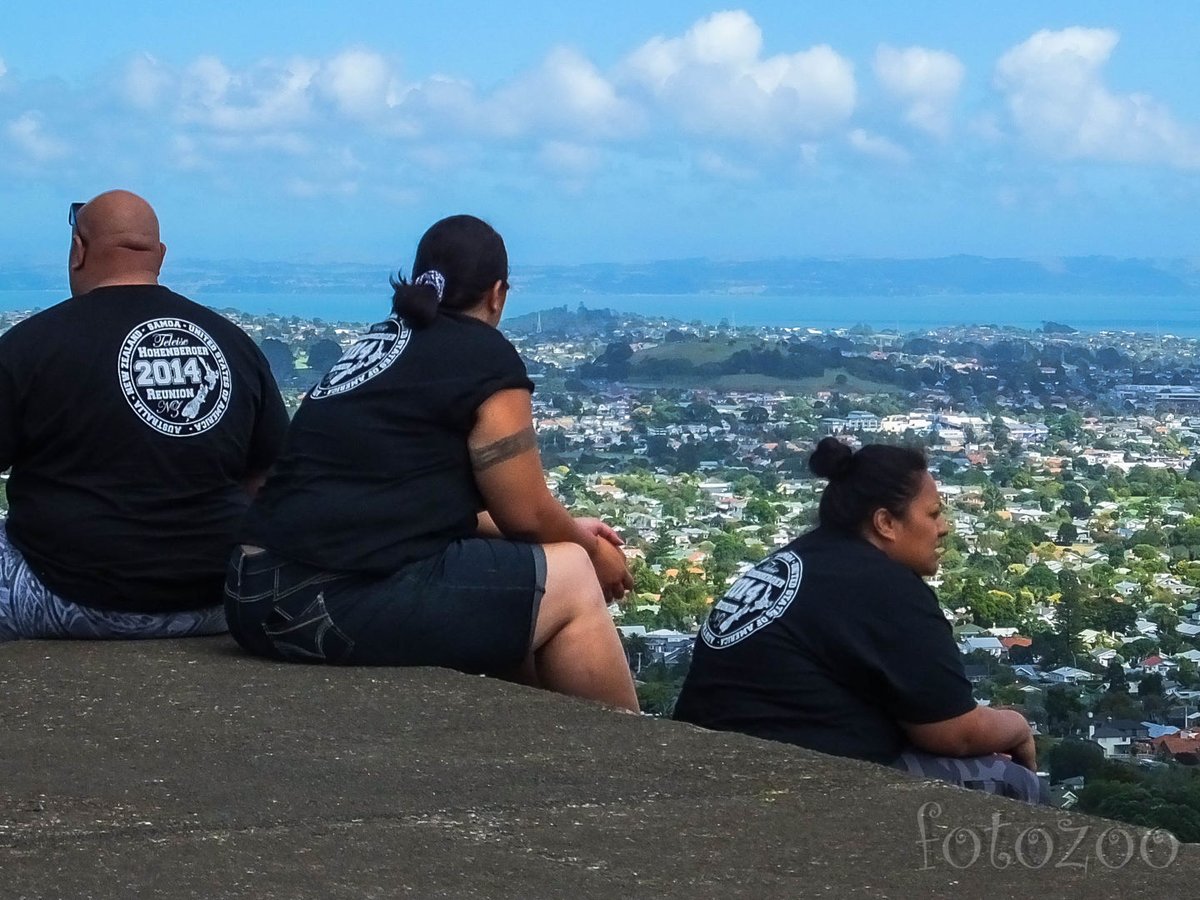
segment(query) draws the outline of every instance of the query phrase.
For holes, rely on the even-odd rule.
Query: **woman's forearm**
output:
[[[595,534],[583,529],[564,507],[547,491],[545,495],[530,502],[523,503],[511,509],[502,510],[490,515],[486,512],[481,515],[481,528],[485,515],[502,536],[538,543],[574,543],[581,546],[591,554],[595,549],[597,538]]]

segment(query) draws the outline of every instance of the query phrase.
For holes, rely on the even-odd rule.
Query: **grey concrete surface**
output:
[[[767,897],[1161,897],[1193,896],[1200,848],[1157,843],[1135,827],[1031,808],[782,745],[639,717],[505,683],[433,669],[336,669],[275,664],[244,657],[226,638],[129,644],[23,642],[0,646],[0,896],[7,898]]]

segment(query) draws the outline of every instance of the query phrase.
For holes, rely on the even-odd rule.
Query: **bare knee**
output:
[[[546,545],[547,566],[546,595],[562,595],[569,598],[581,606],[588,607],[598,604],[604,606],[603,593],[590,558],[583,548],[576,544],[564,543]]]
[[[608,617],[604,597],[589,556],[583,548],[574,544],[562,543],[545,545],[547,567],[545,591],[540,605],[535,632],[535,648],[569,624],[591,618]]]

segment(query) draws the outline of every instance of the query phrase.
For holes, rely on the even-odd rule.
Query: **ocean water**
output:
[[[770,297],[706,295],[526,294],[517,289],[510,294],[507,315],[514,316],[565,305],[574,310],[581,303],[590,308],[713,323],[724,320],[740,326],[770,325],[830,329],[864,323],[878,329],[897,328],[905,333],[950,325],[991,324],[1037,330],[1048,319],[1085,331],[1129,331],[1200,338],[1200,297],[1175,297],[992,295],[942,295],[918,297]],[[391,305],[386,290],[376,294],[215,293],[191,291],[192,299],[215,308],[233,308],[256,314],[272,313],[326,321],[373,322],[385,317]],[[0,310],[43,308],[62,300],[62,294],[50,291],[0,291]]]

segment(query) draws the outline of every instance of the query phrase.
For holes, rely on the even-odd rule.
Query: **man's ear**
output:
[[[895,540],[896,536],[896,522],[895,518],[890,511],[883,507],[879,507],[873,514],[871,520],[874,531],[883,539],[889,541]]]
[[[72,234],[72,242],[69,257],[69,267],[72,271],[76,271],[82,268],[84,264],[86,255],[86,246],[78,234],[79,233]]]

